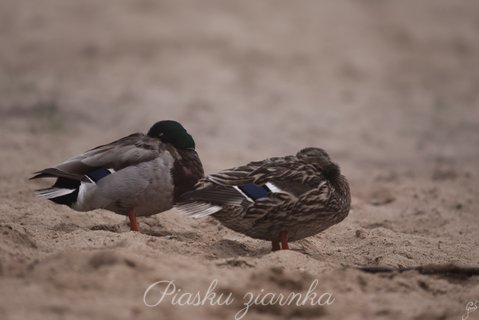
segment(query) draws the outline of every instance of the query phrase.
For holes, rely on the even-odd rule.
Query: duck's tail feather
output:
[[[50,187],[52,188],[47,188],[35,190],[35,194],[40,197],[44,198],[51,199],[62,197],[70,194],[76,191],[76,189],[60,188],[54,187]]]
[[[35,192],[37,196],[50,200],[58,204],[63,204],[71,207],[77,200],[79,193],[80,186],[81,182],[77,180],[68,179],[68,178],[59,177],[53,186],[47,188],[36,190]]]
[[[222,210],[223,208],[219,206],[203,202],[193,201],[191,202],[185,202],[175,205],[175,208],[186,215],[191,216],[195,218],[202,218],[213,214]]]

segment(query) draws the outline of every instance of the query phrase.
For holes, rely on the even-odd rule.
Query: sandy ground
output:
[[[462,319],[469,301],[479,301],[479,279],[424,275],[415,271],[377,275],[358,271],[355,266],[416,266],[431,263],[478,266],[479,90],[479,2],[463,0],[385,1],[298,1],[276,0],[251,1],[57,0],[0,0],[0,319],[234,319],[248,292],[280,294],[306,291],[316,279],[318,294],[330,292],[335,300],[331,305],[252,306],[244,319]],[[153,122],[173,118],[183,123],[195,137],[207,173],[270,156],[293,154],[306,145],[326,148],[351,182],[354,203],[348,219],[319,235],[291,245],[293,250],[270,253],[270,244],[231,232],[212,219],[195,220],[180,216],[175,210],[141,220],[142,234],[129,232],[125,218],[105,211],[79,213],[34,197],[33,190],[41,184],[27,181],[31,173],[95,146],[137,131],[146,131]],[[216,278],[216,293],[232,294],[234,302],[226,306],[173,306],[171,298],[150,309],[143,303],[145,289],[156,281],[171,280],[184,292],[204,292]],[[158,300],[159,290],[153,290],[148,301]],[[479,319],[479,311],[472,310],[467,319]]]

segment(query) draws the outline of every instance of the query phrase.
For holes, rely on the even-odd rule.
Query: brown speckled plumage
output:
[[[186,192],[192,190],[197,182],[204,176],[204,172],[202,164],[196,151],[188,149],[178,150],[177,151],[179,155],[175,160],[171,173],[173,178],[174,188],[174,201],[176,202],[181,195]]]
[[[307,148],[298,152],[296,156],[277,157],[251,163],[210,175],[201,180],[194,191],[185,193],[177,207],[188,214],[195,216],[211,215],[229,228],[254,238],[273,241],[273,249],[280,238],[281,232],[286,232],[288,240],[293,241],[314,235],[341,221],[348,215],[350,208],[350,189],[347,181],[336,164],[332,162],[324,150],[317,148]],[[241,190],[244,185],[252,187],[252,193],[259,195],[256,199]]]

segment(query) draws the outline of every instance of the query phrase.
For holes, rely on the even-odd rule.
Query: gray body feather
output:
[[[128,166],[109,175],[100,180],[96,183],[88,182],[81,183],[77,201],[72,206],[72,208],[79,211],[88,211],[100,208],[106,209],[122,215],[126,215],[133,209],[138,216],[145,216],[150,215],[170,209],[173,204],[173,180],[170,172],[173,165],[174,159],[168,152],[165,152],[152,160]]]
[[[93,149],[63,162],[53,167],[36,172],[32,179],[53,177],[58,179],[55,185],[50,188],[42,189],[37,191],[38,195],[59,203],[66,204],[78,211],[88,211],[101,208],[126,216],[133,209],[138,216],[151,215],[171,208],[177,195],[175,189],[174,166],[182,168],[194,163],[195,173],[191,185],[186,185],[183,189],[191,189],[198,179],[203,176],[203,169],[195,149],[185,149],[179,150],[169,144],[143,134],[137,133]],[[99,168],[110,173],[96,180],[90,177],[89,173]],[[71,200],[63,200],[66,196]]]

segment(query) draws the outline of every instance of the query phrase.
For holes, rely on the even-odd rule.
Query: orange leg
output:
[[[289,249],[287,235],[287,231],[282,231],[281,230],[280,235],[281,246],[283,250],[288,249]]]
[[[280,245],[279,241],[272,240],[272,251],[275,251],[280,250]]]
[[[140,230],[139,225],[137,221],[136,212],[135,214],[134,210],[131,210],[128,215],[130,220],[130,229],[131,231],[135,231],[139,232]]]

